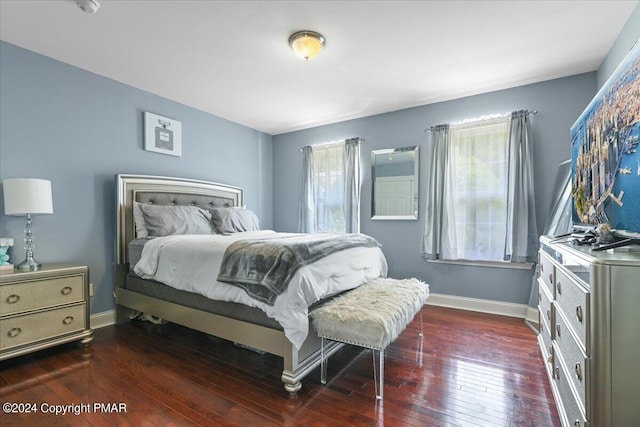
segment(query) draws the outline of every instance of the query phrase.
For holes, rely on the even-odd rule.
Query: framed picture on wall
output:
[[[144,150],[176,156],[181,156],[182,152],[181,133],[181,122],[154,114],[149,112],[144,112],[145,133]]]

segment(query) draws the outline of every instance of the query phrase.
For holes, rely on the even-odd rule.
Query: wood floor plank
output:
[[[560,423],[535,336],[522,320],[493,315],[428,306],[422,309],[423,336],[419,337],[420,323],[417,317],[385,353],[385,399],[381,402],[375,399],[371,352],[357,347],[345,347],[330,358],[327,385],[321,385],[317,368],[304,381],[303,389],[293,398],[285,392],[280,381],[283,360],[268,354],[262,354],[238,347],[232,343],[172,324],[156,325],[140,322],[125,323],[96,330],[94,342],[87,350],[73,343],[0,362],[0,402],[29,403],[56,405],[125,403],[127,412],[90,410],[77,414],[56,415],[40,412],[29,414],[2,414],[2,426],[55,425],[105,426],[109,425],[160,426],[218,425],[225,426],[345,426],[542,426],[557,427]]]

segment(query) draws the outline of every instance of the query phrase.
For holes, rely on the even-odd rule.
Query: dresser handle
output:
[[[547,309],[546,312],[547,317],[550,322],[551,319],[551,313],[549,309]]]
[[[560,379],[559,372],[559,367],[556,367],[555,370],[555,377],[556,379]]]
[[[577,377],[579,381],[582,381],[582,371],[580,363],[576,363],[575,368],[575,372]]]
[[[68,316],[64,318],[62,322],[65,325],[70,325],[74,320],[73,316]]]
[[[578,321],[582,323],[583,319],[583,311],[581,306],[580,305],[576,307],[576,314]]]
[[[8,333],[8,336],[12,338],[18,336],[21,332],[21,328],[17,327],[13,327],[15,328],[10,329]]]
[[[561,288],[561,282],[557,282],[556,286],[557,290],[557,293],[560,294],[562,293]]]
[[[544,331],[543,324],[544,323],[540,322],[539,327],[540,333],[543,333]]]
[[[539,297],[538,299],[540,304],[541,300],[541,293],[539,293],[539,296],[538,294]]]
[[[542,262],[540,265],[540,271],[543,272],[544,272],[544,265]]]
[[[69,295],[72,291],[74,289],[70,288],[72,287],[66,286],[61,289],[61,294],[65,295]]]
[[[581,422],[579,420],[575,420],[574,423],[574,427],[579,427],[581,426]]]
[[[552,284],[553,284],[553,277],[551,273],[550,273],[548,277],[549,277],[549,283]]]
[[[13,295],[9,295],[6,299],[6,302],[9,304],[13,304],[18,302],[20,300],[20,296],[15,294],[11,294]]]
[[[561,332],[560,325],[556,325],[556,333],[558,337],[561,337]]]

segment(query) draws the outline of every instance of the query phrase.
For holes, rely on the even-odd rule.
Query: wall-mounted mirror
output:
[[[372,220],[416,220],[418,216],[419,151],[417,146],[410,146],[393,149],[385,149],[372,151]]]

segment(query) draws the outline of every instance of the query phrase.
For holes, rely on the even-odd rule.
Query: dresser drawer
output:
[[[3,315],[17,313],[32,310],[51,307],[64,304],[79,302],[84,300],[84,275],[70,275],[70,276],[47,279],[36,280],[6,285],[0,287],[0,314]]]
[[[65,307],[36,313],[2,319],[0,321],[0,350],[8,349],[22,345],[33,343],[42,340],[55,337],[82,330],[87,328],[85,312],[86,308],[84,304],[78,304],[78,305]]]
[[[554,345],[554,370],[553,381],[557,389],[561,399],[558,403],[558,410],[561,420],[563,426],[580,427],[590,426],[576,399],[571,389],[569,376],[565,365],[561,355],[559,354],[558,350]]]
[[[556,270],[555,297],[556,311],[562,311],[566,318],[568,324],[574,331],[584,351],[589,357],[589,335],[590,307],[589,302],[590,296],[588,291],[568,276],[562,270]]]
[[[555,293],[555,267],[553,262],[551,258],[543,252],[539,252],[539,269],[540,267],[539,279],[541,279],[541,284],[545,287],[552,298],[552,300],[555,296],[554,291]]]
[[[577,397],[583,412],[589,418],[589,408],[586,404],[589,400],[590,387],[586,385],[590,384],[590,371],[589,360],[580,346],[576,341],[574,336],[570,332],[567,327],[567,322],[562,313],[556,313],[556,330],[555,341],[557,350],[565,364],[567,371],[566,375],[568,379],[573,385],[577,393]]]
[[[546,320],[547,326],[550,326],[554,324],[553,319],[554,315],[551,300],[552,302],[552,297],[548,295],[548,291],[541,284],[542,279],[538,279],[539,287],[539,304],[538,309],[540,318]],[[555,337],[553,329],[547,331],[551,338]],[[542,322],[539,323],[542,325]]]

